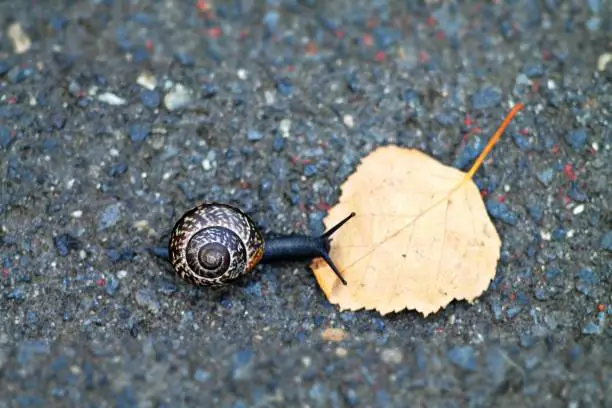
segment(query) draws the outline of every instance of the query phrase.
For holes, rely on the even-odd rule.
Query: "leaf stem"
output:
[[[464,181],[471,179],[476,172],[480,167],[486,156],[487,156],[508,126],[516,114],[524,107],[524,103],[516,103],[513,107],[497,130],[491,139],[487,144],[465,176]]]

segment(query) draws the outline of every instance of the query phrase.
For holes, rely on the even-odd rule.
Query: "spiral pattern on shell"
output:
[[[264,242],[260,232],[250,218],[240,210],[227,204],[213,203],[204,203],[193,208],[185,213],[176,223],[171,235],[169,245],[170,260],[177,274],[186,281],[197,285],[208,286],[221,286],[251,271],[263,257]]]

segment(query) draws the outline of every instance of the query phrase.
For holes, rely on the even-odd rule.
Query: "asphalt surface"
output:
[[[190,406],[247,407],[452,407],[467,406],[612,407],[612,197],[611,180],[612,61],[612,3],[600,0],[464,2],[348,1],[59,1],[49,2],[0,2],[0,263],[0,407],[167,407]],[[382,318],[373,312],[343,313],[328,303],[305,263],[259,267],[255,275],[222,292],[199,289],[175,279],[169,265],[148,249],[161,246],[175,220],[198,200],[220,200],[241,206],[267,231],[320,233],[326,209],[337,201],[340,185],[368,152],[385,143],[420,148],[445,163],[467,168],[513,103],[519,101],[526,104],[475,178],[504,243],[498,273],[487,292],[472,306],[461,301],[426,319],[411,311]],[[342,339],[325,336],[327,328],[342,329]],[[17,40],[17,26],[28,36]]]

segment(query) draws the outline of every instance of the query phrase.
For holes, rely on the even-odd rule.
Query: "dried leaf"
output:
[[[472,301],[486,290],[495,273],[500,251],[501,242],[472,177],[513,117],[524,105],[518,104],[512,110],[468,173],[443,164],[417,150],[390,146],[379,148],[363,159],[357,170],[344,183],[339,203],[331,209],[324,222],[329,227],[354,211],[357,215],[335,233],[330,250],[331,257],[348,283],[343,285],[325,262],[319,258],[310,264],[318,283],[331,303],[336,304],[343,310],[375,309],[383,315],[407,309],[414,309],[426,316],[445,307],[454,299]]]

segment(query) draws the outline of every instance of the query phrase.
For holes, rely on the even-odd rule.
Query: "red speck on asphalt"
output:
[[[222,33],[221,29],[218,27],[212,27],[208,29],[207,32],[209,36],[216,39],[219,38]]]
[[[317,203],[316,208],[319,210],[326,211],[330,209],[331,207],[331,205],[327,203],[322,200]]]
[[[106,282],[105,278],[101,278],[97,280],[96,279],[96,284],[101,287],[102,286],[104,286]]]
[[[378,63],[379,62],[383,61],[385,57],[385,53],[382,51],[377,51],[375,55],[375,59]]]
[[[469,112],[466,116],[464,120],[464,125],[467,127],[471,127],[472,123],[472,120],[469,114]]]
[[[336,38],[340,39],[344,38],[345,33],[344,30],[340,29],[335,32],[335,34]]]
[[[8,277],[10,273],[8,268],[3,268],[2,272],[2,276],[5,278],[7,278]]]
[[[199,10],[203,12],[207,12],[211,10],[211,6],[209,1],[207,0],[197,0],[197,2],[196,6]]]
[[[17,99],[16,96],[10,96],[7,101],[9,104],[13,104],[17,103]]]
[[[503,194],[497,197],[497,201],[501,203],[504,203],[506,199],[506,196],[507,195]]]
[[[147,41],[146,39],[145,46],[147,50],[152,50],[154,46],[154,44],[152,40],[148,39]]]
[[[373,39],[371,35],[369,34],[364,34],[362,40],[363,38],[363,41],[364,45],[368,46],[372,46],[373,44]]]
[[[432,16],[429,16],[426,21],[427,25],[431,26],[435,26],[437,24],[437,20]]]
[[[429,57],[428,53],[424,51],[420,51],[419,54],[419,61],[423,63],[424,63],[428,62],[430,58]]]
[[[571,164],[565,164],[563,170],[566,176],[569,180],[574,181],[578,178],[577,177]]]
[[[519,131],[519,133],[524,136],[525,136],[529,135],[529,130],[528,128],[524,128]]]
[[[309,55],[315,55],[317,52],[317,46],[315,42],[314,41],[310,41],[306,46],[306,54]]]

